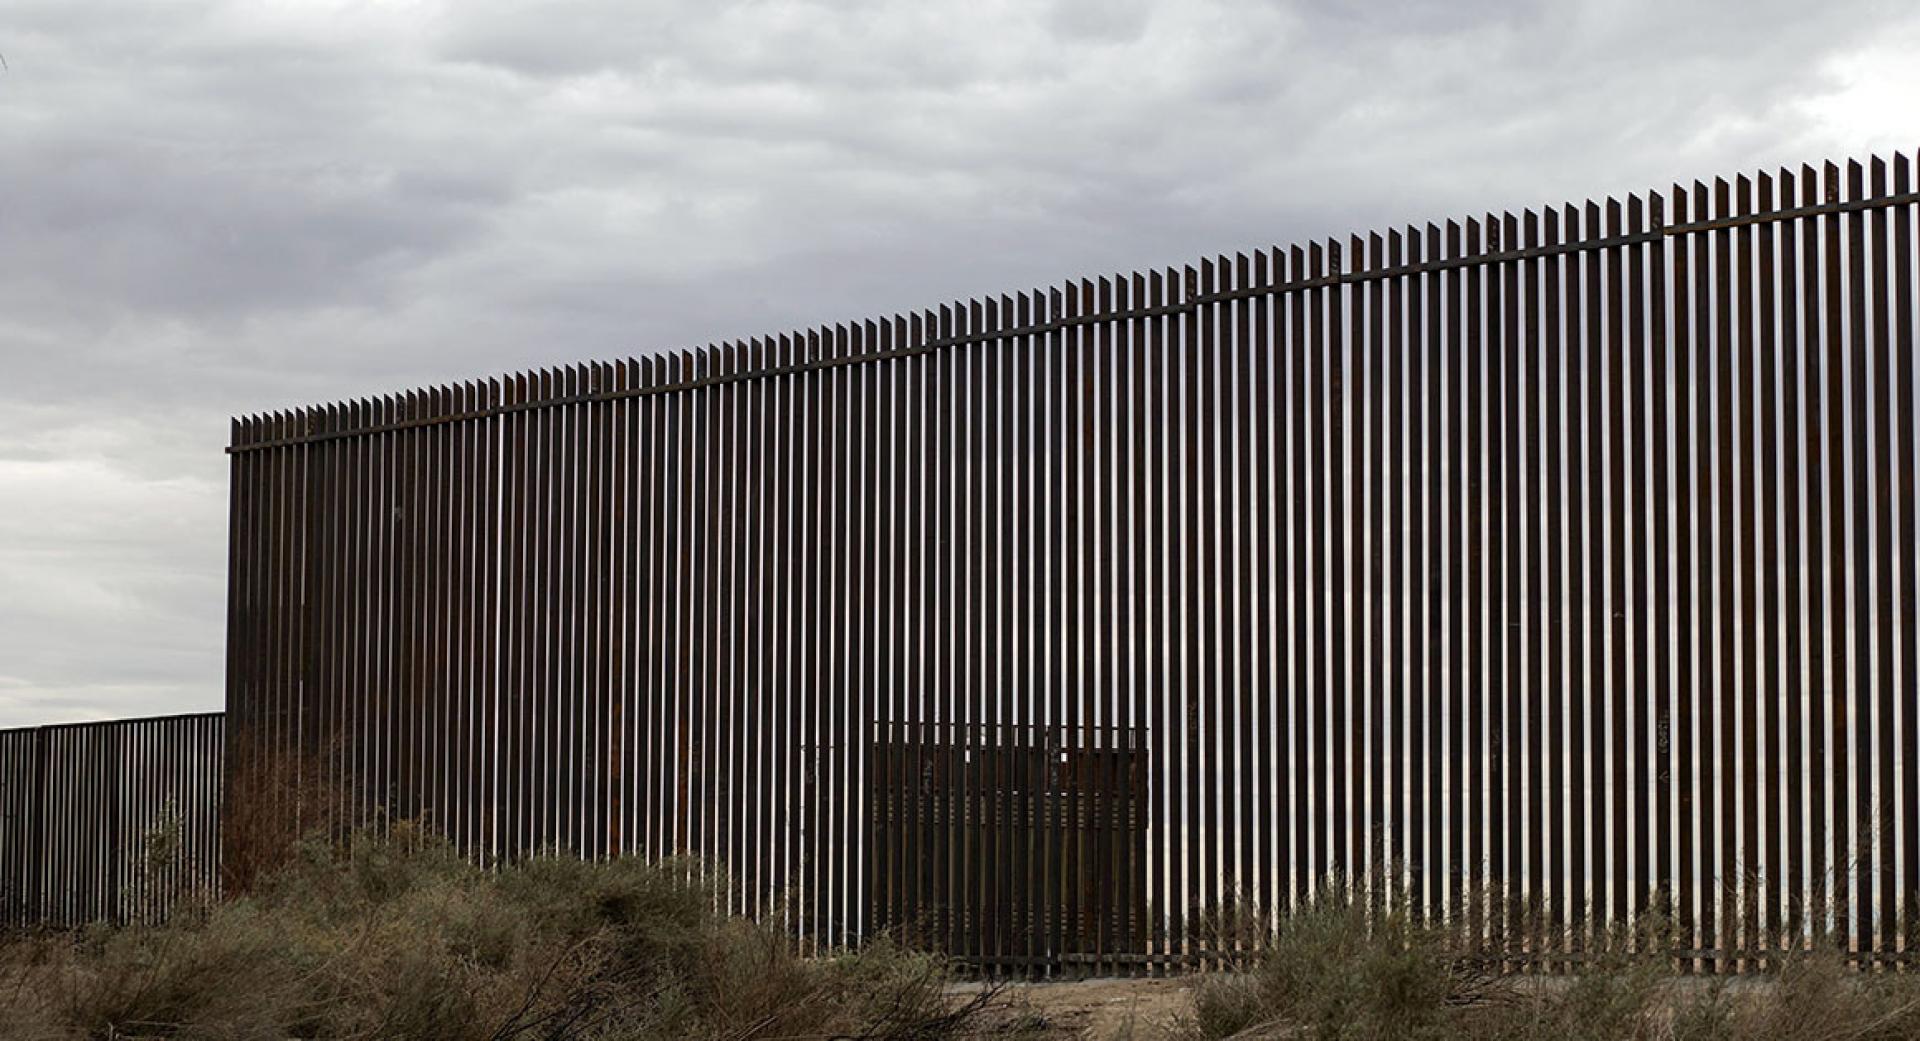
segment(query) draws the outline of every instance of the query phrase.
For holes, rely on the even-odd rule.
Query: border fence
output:
[[[214,713],[0,730],[0,930],[163,919],[180,902],[210,899],[219,890],[220,798],[225,739],[222,714]]]
[[[354,814],[428,817],[471,855],[493,861],[558,846],[590,856],[691,854],[728,865],[735,910],[780,918],[815,946],[854,943],[882,926],[988,965],[1125,967],[1205,959],[1217,916],[1288,908],[1331,877],[1403,891],[1416,913],[1451,916],[1550,966],[1651,910],[1673,915],[1681,957],[1705,971],[1734,969],[1825,931],[1866,960],[1905,957],[1920,884],[1914,372],[1916,194],[1908,155],[1310,243],[635,360],[564,367],[240,419],[233,423],[230,714],[268,756],[299,754],[344,779]],[[1129,905],[1083,914],[1071,901],[1113,893]]]

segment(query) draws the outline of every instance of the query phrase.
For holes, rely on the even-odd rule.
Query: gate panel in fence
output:
[[[224,742],[222,716],[218,713],[0,730],[0,929],[160,919],[181,902],[208,900],[219,890],[219,820]]]
[[[1148,758],[1137,730],[1115,727],[1084,731],[1089,739],[1070,742],[1061,728],[993,725],[938,726],[878,721],[868,738],[865,777],[867,863],[864,877],[865,929],[998,968],[1117,962],[1144,952]]]
[[[844,944],[935,905],[968,924],[965,951],[1004,964],[1059,955],[990,886],[1017,861],[963,857],[958,877],[896,872],[927,844],[991,841],[1030,830],[1033,802],[1109,800],[1112,789],[1007,782],[989,757],[1031,758],[1037,733],[1078,764],[1112,727],[1138,735],[1133,849],[1142,893],[1112,952],[1174,962],[1201,954],[1210,916],[1290,907],[1331,877],[1404,888],[1419,913],[1461,916],[1526,957],[1569,962],[1598,930],[1669,908],[1689,961],[1724,970],[1827,929],[1865,957],[1899,956],[1920,887],[1914,391],[1915,193],[1906,155],[1889,162],[1793,169],[1612,200],[1391,230],[624,362],[562,368],[244,419],[233,429],[232,716],[266,751],[324,760],[358,811],[429,816],[474,855],[500,859],[558,845],[590,855],[695,853],[730,865],[739,911],[778,915],[814,945]],[[863,775],[903,754],[944,762],[972,817]]]

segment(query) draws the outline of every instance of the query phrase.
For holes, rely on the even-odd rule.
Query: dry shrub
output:
[[[352,792],[330,764],[337,756],[289,747],[286,742],[271,740],[253,729],[237,728],[228,736],[221,816],[221,892],[242,895],[286,866],[305,842],[316,836],[343,840],[355,825]]]
[[[56,1003],[42,984],[64,959],[67,944],[60,938],[46,935],[18,934],[0,938],[0,1037],[10,1041],[49,1041],[71,1037],[72,1033],[65,1028]]]
[[[950,1038],[973,1027],[980,1002],[956,1006],[945,997],[942,963],[884,945],[822,959],[797,959],[787,938],[763,927],[712,912],[713,883],[685,865],[547,858],[491,872],[476,868],[411,828],[396,826],[386,839],[301,843],[281,870],[257,882],[254,892],[188,921],[91,931],[8,946],[0,960],[0,998],[12,993],[16,1007],[0,1020],[0,1038],[435,1039],[765,1038],[811,1036]]]
[[[1462,956],[1442,930],[1419,922],[1406,911],[1405,900],[1383,896],[1378,902],[1345,886],[1329,885],[1310,904],[1276,922],[1247,972],[1206,977],[1195,990],[1194,1032],[1205,1038],[1272,1035],[1308,1037],[1328,1041],[1444,1037],[1450,1009],[1482,1000],[1486,980],[1475,959]]]
[[[1582,972],[1569,976],[1494,976],[1485,939],[1470,942],[1461,931],[1420,925],[1390,903],[1383,911],[1331,890],[1306,907],[1280,920],[1247,970],[1206,976],[1195,989],[1190,1032],[1200,1038],[1279,1037],[1351,1041],[1396,1038],[1472,1041],[1898,1041],[1920,1038],[1920,973],[1853,971],[1845,955],[1822,940],[1807,950],[1771,954],[1768,972],[1735,978],[1680,976],[1667,952],[1677,948],[1671,927],[1656,915],[1614,933],[1599,932],[1584,941]]]
[[[1785,958],[1771,985],[1731,1008],[1732,1038],[1781,1038],[1790,1041],[1885,1041],[1920,1038],[1920,980],[1912,973],[1857,973],[1847,967],[1845,956],[1825,943],[1811,951],[1798,952]]]

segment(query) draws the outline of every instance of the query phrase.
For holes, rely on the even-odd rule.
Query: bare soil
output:
[[[1178,1030],[1183,1019],[1191,1015],[1190,989],[1195,981],[1193,977],[1074,980],[1001,984],[1000,996],[1007,1007],[999,1028],[1004,1035],[1044,1041],[1065,1041],[1069,1039],[1131,1039],[1135,1041],[1166,1041],[1183,1035]],[[964,994],[977,992],[983,984],[955,984],[953,991]]]

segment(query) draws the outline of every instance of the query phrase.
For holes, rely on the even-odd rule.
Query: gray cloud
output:
[[[849,2],[455,4],[14,2],[0,28],[0,331],[0,724],[217,707],[222,676],[226,416],[430,382],[798,327],[1311,236],[1629,190],[1754,166],[1910,147],[1920,138],[1917,17],[1889,3],[1403,3]]]

